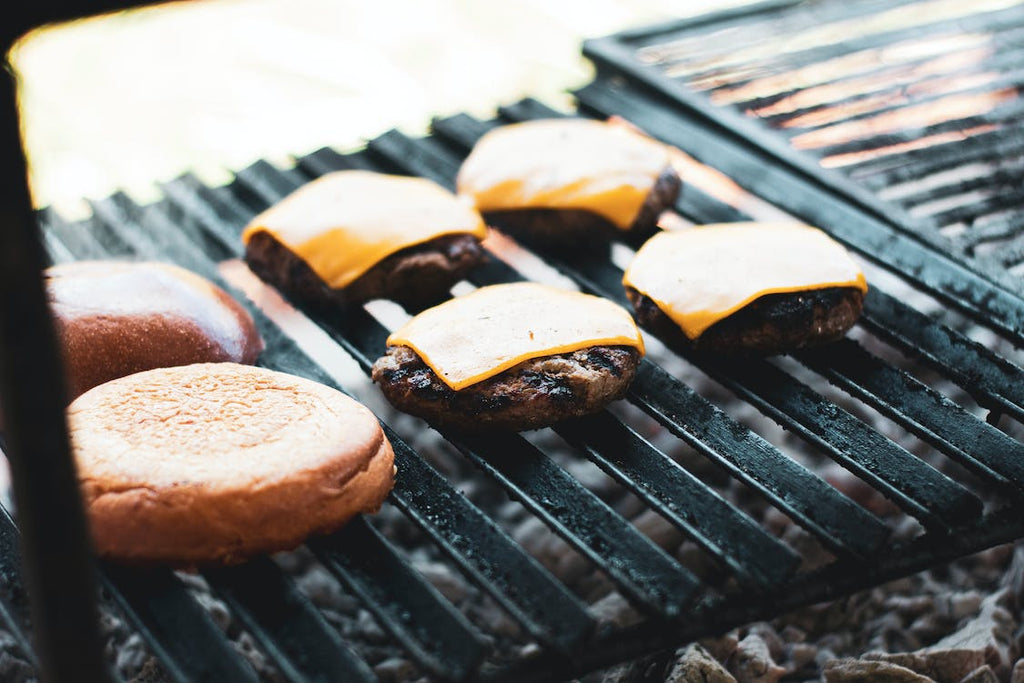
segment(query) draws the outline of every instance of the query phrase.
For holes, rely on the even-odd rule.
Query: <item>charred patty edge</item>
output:
[[[651,298],[632,287],[626,287],[626,294],[633,305],[637,321],[668,343],[684,349],[742,355],[773,355],[824,344],[840,339],[855,324],[863,309],[864,292],[857,287],[831,287],[787,293],[766,294],[709,327],[697,339],[690,339],[660,308]]]
[[[317,275],[307,263],[269,232],[261,230],[253,234],[246,245],[245,260],[258,277],[304,303],[318,307],[355,305],[374,299],[391,299],[411,309],[423,309],[448,299],[450,288],[486,258],[484,250],[477,236],[465,233],[443,235],[428,241],[401,249],[378,262],[345,288],[332,289]]]
[[[527,360],[492,377],[457,391],[446,385],[412,348],[402,346],[389,346],[385,354],[374,363],[372,377],[389,401],[400,410],[423,418],[434,424],[471,431],[500,430],[520,431],[544,427],[567,419],[597,412],[612,401],[623,397],[635,375],[641,355],[636,348],[621,346],[594,346],[567,353],[550,355]]]
[[[640,243],[657,231],[657,221],[662,212],[676,203],[683,185],[678,174],[672,166],[666,166],[659,175],[628,229],[623,230],[606,218],[588,210],[579,209],[527,208],[483,212],[488,223],[531,246],[562,250],[596,250],[606,247],[609,242],[617,238],[624,238],[631,242]]]

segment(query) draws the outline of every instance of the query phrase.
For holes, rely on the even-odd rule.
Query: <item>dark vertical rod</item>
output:
[[[7,453],[11,467],[27,587],[29,591],[35,646],[40,664],[40,679],[48,682],[112,680],[103,658],[98,623],[96,570],[93,561],[65,421],[66,388],[52,321],[47,307],[42,279],[43,251],[32,208],[18,122],[16,79],[4,56],[5,73],[0,76],[0,166],[4,180],[0,185],[0,398],[5,414]]]

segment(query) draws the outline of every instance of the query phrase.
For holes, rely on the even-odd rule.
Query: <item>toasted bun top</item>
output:
[[[205,362],[254,362],[264,346],[251,317],[243,307],[223,290],[199,275],[174,265],[152,262],[82,261],[53,266],[44,272],[50,306],[53,311],[68,373],[71,398],[110,379],[157,367]]]
[[[797,224],[736,223],[710,225],[658,234],[647,241],[637,253],[624,275],[623,283],[649,297],[691,339],[695,339],[710,326],[766,294],[796,292],[835,287],[853,287],[866,292],[868,284],[859,266],[844,248],[819,229]]]
[[[350,284],[384,258],[404,248],[424,243],[444,235],[467,233],[482,239],[486,236],[486,225],[469,202],[457,197],[432,181],[420,178],[388,175],[364,171],[338,171],[323,176],[305,185],[254,218],[244,230],[242,239],[247,243],[256,232],[268,232],[306,263],[330,288],[339,289]]]
[[[458,193],[473,196],[479,211],[492,211],[531,208],[582,209],[601,215],[623,230],[631,225],[658,177],[671,161],[666,146],[625,127],[592,120],[567,118],[524,122],[505,126],[489,132],[480,139],[460,169],[457,180]]]
[[[491,377],[526,360],[601,345],[631,346],[643,352],[642,338],[630,314],[614,303],[598,297],[532,283],[523,283],[487,286],[424,311],[389,336],[387,344],[411,347],[450,388],[457,390]]]
[[[214,491],[247,491],[274,484],[303,472],[328,470],[336,486],[355,476],[378,451],[385,437],[376,418],[367,408],[336,390],[308,380],[260,368],[228,363],[215,363],[156,369],[114,380],[86,392],[69,406],[68,419],[79,473],[87,498],[134,489],[197,488],[207,497]]]

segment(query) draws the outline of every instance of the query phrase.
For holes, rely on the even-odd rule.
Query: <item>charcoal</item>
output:
[[[1010,597],[1009,589],[1003,589],[983,600],[978,616],[964,624],[961,628],[927,649],[927,652],[934,653],[946,650],[963,650],[979,652],[983,654],[985,662],[998,671],[1008,670],[1011,662],[1010,655],[1010,648],[1015,621],[1011,613],[1001,604]]]
[[[674,551],[684,540],[683,534],[663,517],[651,510],[646,510],[636,517],[632,521],[639,531],[649,538],[657,545],[670,552]]]
[[[623,628],[641,621],[642,617],[619,593],[613,592],[600,600],[592,606],[591,610],[593,615],[600,625],[608,625]]]
[[[825,667],[824,672],[826,683],[936,683],[934,679],[924,676],[904,667],[892,663],[879,661],[851,659],[838,659],[830,661]]]
[[[963,678],[959,683],[1000,683],[1000,679],[987,664],[973,671]]]
[[[731,674],[698,643],[676,652],[676,660],[665,679],[665,683],[736,683],[737,679]]]
[[[909,653],[867,653],[862,659],[892,663],[914,671],[943,683],[947,681],[953,683],[957,682],[985,664],[984,652],[976,650],[940,650]]]
[[[389,658],[379,663],[373,667],[374,673],[381,683],[395,683],[413,680],[417,673],[415,668],[409,661],[399,658]]]
[[[760,636],[754,635],[749,635],[740,641],[730,661],[730,670],[739,683],[773,683],[786,673],[785,669],[777,664],[773,660],[768,646]]]

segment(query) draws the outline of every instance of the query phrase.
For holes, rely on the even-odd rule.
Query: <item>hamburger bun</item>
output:
[[[294,548],[310,535],[333,532],[358,513],[377,511],[393,484],[393,451],[373,413],[342,393],[312,381],[256,367],[221,362],[157,369],[114,380],[88,391],[70,404],[68,418],[77,468],[95,547],[101,557],[131,564],[159,564],[185,568],[236,563],[252,556]]]

